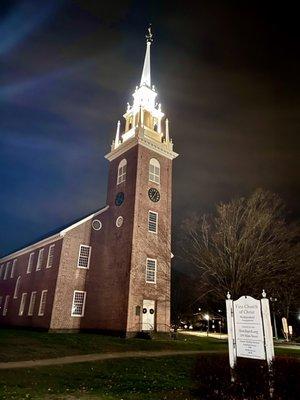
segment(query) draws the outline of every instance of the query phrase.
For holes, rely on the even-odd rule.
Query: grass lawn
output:
[[[0,376],[0,399],[18,399],[73,400],[77,399],[84,400],[164,400],[191,400],[204,398],[199,394],[199,384],[202,380],[205,384],[210,381],[213,386],[217,383],[216,378],[208,373],[207,369],[211,370],[211,365],[213,361],[213,371],[219,368],[216,376],[229,384],[229,375],[222,379],[222,370],[228,368],[227,355],[193,356],[177,356],[146,359],[148,358],[134,358],[87,363],[80,363],[61,366],[42,367],[38,368],[9,370],[2,370]],[[293,394],[299,392],[295,387],[295,381],[298,377],[293,377],[290,383],[292,370],[284,372],[284,386],[289,387],[291,382],[294,382]],[[297,400],[297,394],[294,396],[280,397],[280,399]],[[224,398],[216,396],[208,399],[215,399]],[[230,400],[235,397],[225,397]],[[240,399],[245,397],[236,397]]]
[[[195,369],[201,358],[205,368],[201,367],[200,378],[208,363],[202,356],[186,355],[175,355],[171,357],[151,358],[134,358],[81,363],[59,366],[6,370],[2,370],[0,376],[0,399],[20,399],[73,400],[77,399],[90,400],[98,399],[109,400],[115,399],[134,400],[186,400],[200,399],[194,394],[200,379],[195,377]],[[94,334],[52,334],[22,330],[2,329],[0,333],[0,361],[12,361],[54,357],[79,354],[139,350],[220,350],[220,354],[227,350],[227,341],[203,337],[179,335],[177,340],[172,340],[165,336],[159,335],[153,340],[131,339],[124,339]],[[300,350],[284,349],[276,349],[276,355],[300,356]],[[223,357],[223,364],[228,366],[226,353]]]
[[[46,358],[50,358],[93,353],[101,353],[129,351],[166,350],[214,350],[227,351],[227,341],[210,338],[201,338],[193,336],[186,336],[182,334],[178,334],[178,340],[173,340],[165,335],[157,335],[154,340],[132,339],[126,339],[96,334],[85,333],[71,334],[39,332],[23,330],[0,329],[0,362],[24,360],[30,360]]]
[[[0,376],[0,399],[64,399],[68,400],[79,399],[103,399],[107,400],[116,399],[132,400],[143,399],[147,400],[180,399],[194,399],[188,394],[193,385],[193,381],[191,373],[194,367],[196,358],[192,356],[178,356],[172,357],[149,359],[138,358],[134,359],[113,360],[102,362],[74,364],[62,366],[12,370],[2,370]]]

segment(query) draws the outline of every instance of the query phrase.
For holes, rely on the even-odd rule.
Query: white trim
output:
[[[147,257],[146,260],[146,274],[145,279],[146,283],[155,284],[156,284],[157,267],[157,259],[155,259]],[[154,261],[155,265],[154,280],[155,281],[148,281],[147,279],[147,275],[148,261]]]
[[[60,235],[63,236],[69,231],[75,228],[85,222],[100,214],[101,214],[106,211],[109,207],[110,206],[105,206],[105,207],[85,218],[81,220],[66,228],[60,232]]]
[[[18,314],[19,316],[23,316],[24,314],[26,303],[27,296],[27,292],[23,292],[25,293],[22,293],[19,309],[19,313]]]
[[[117,185],[118,185],[126,181],[127,169],[127,162],[126,158],[123,158],[119,163],[117,173]]]
[[[2,315],[5,316],[7,315],[8,307],[10,296],[11,295],[6,295],[5,297],[5,301],[4,303]]]
[[[53,266],[53,262],[54,254],[55,244],[51,244],[48,249],[48,255],[47,259],[46,268],[51,268]],[[52,258],[51,265],[49,265],[50,257],[51,256],[53,257]],[[51,255],[51,251],[54,253]]]
[[[10,274],[10,278],[14,278],[16,263],[17,263],[17,259],[14,259],[12,265]]]
[[[73,298],[71,312],[71,316],[74,317],[83,317],[85,312],[86,293],[86,291],[82,291],[76,290],[73,292]],[[77,314],[73,314],[74,302],[76,293],[84,293],[83,301],[82,306],[82,314],[80,315]]]
[[[10,259],[15,258],[25,253],[28,253],[29,251],[37,249],[37,248],[45,246],[50,243],[59,240],[69,231],[75,228],[81,224],[98,215],[106,211],[109,207],[110,206],[105,206],[105,207],[83,219],[79,221],[59,232],[49,237],[35,243],[26,247],[9,254],[6,256],[0,259],[0,263],[5,262]]]
[[[3,280],[7,280],[9,275],[9,269],[11,262],[12,261],[8,261],[5,266],[5,270]]]
[[[123,224],[124,220],[123,216],[118,216],[116,219],[116,227],[120,228]]]
[[[45,312],[47,298],[47,294],[48,290],[42,290],[40,300],[39,308],[38,312],[38,316],[44,316]],[[44,303],[44,310],[42,310],[42,307]],[[45,300],[44,298],[45,296]]]
[[[167,158],[172,160],[179,155],[172,150],[167,148],[169,144],[157,142],[148,138],[146,139],[142,137],[138,137],[134,136],[133,138],[127,140],[120,145],[109,153],[105,155],[105,158],[111,161],[115,159],[136,145],[139,144]]]
[[[89,269],[91,253],[91,248],[92,250],[91,246],[82,244],[80,244],[79,249],[78,257],[77,262],[77,268],[85,269]],[[79,265],[79,261],[81,256],[81,248],[84,248],[82,247],[89,248],[89,250],[87,266],[85,267]],[[85,255],[84,257],[86,257]]]
[[[92,222],[92,228],[96,231],[98,231],[102,229],[102,222],[98,219],[94,219]],[[99,223],[98,227],[96,227],[94,226],[95,222],[97,224]]]
[[[44,248],[42,248],[39,250],[38,257],[35,271],[40,271],[42,269],[42,265],[44,258]]]
[[[28,316],[33,316],[33,313],[36,300],[36,296],[37,292],[36,291],[32,291],[34,292],[31,292],[30,300],[28,310]]]
[[[148,175],[148,180],[158,185],[160,185],[160,181],[161,169],[160,162],[154,157],[149,160]],[[153,167],[153,173],[151,170],[150,172],[150,167]],[[156,170],[156,169],[158,169],[158,174]],[[153,178],[151,176],[152,174]]]
[[[26,273],[28,274],[32,272],[33,266],[33,260],[35,252],[31,252],[29,255],[27,267],[27,269]]]
[[[153,234],[157,234],[158,232],[158,212],[157,212],[150,210],[148,212],[148,232]],[[156,226],[155,224],[156,229],[157,230],[153,231],[149,229],[150,219],[150,213],[156,214]]]
[[[21,276],[19,275],[16,281],[15,286],[14,292],[13,299],[17,299],[18,297],[18,295],[20,287]]]

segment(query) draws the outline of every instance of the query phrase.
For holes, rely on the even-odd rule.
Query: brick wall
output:
[[[51,313],[60,259],[62,243],[62,239],[50,242],[43,246],[31,248],[17,257],[11,258],[11,262],[16,259],[15,269],[13,278],[8,277],[6,280],[0,279],[0,296],[3,296],[2,301],[0,315],[0,325],[5,326],[12,325],[22,327],[34,327],[48,329],[50,325]],[[44,316],[38,316],[38,312],[42,290],[47,290],[47,298]],[[34,290],[37,292],[32,316],[28,316],[28,309],[31,294]],[[49,249],[51,244],[55,244],[53,256],[52,268],[46,268]],[[27,296],[23,315],[19,317],[19,311],[22,293],[27,293]],[[36,271],[39,250],[44,248],[44,255],[40,270]],[[3,317],[3,312],[4,300],[6,295],[10,296],[8,307],[7,315]],[[31,273],[27,273],[28,262],[30,253],[34,253],[32,271]],[[14,294],[16,282],[19,276],[21,277],[17,298],[14,298]]]

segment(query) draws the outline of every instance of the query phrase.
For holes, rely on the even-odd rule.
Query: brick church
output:
[[[106,206],[53,235],[6,256],[0,260],[0,326],[8,326],[39,328],[54,331],[98,330],[130,336],[140,331],[170,331],[171,213],[172,160],[176,157],[169,134],[168,121],[156,100],[157,92],[151,84],[150,63],[150,50],[153,37],[149,28],[146,38],[146,51],[140,84],[133,94],[132,106],[128,104],[124,116],[124,125],[118,122],[115,138],[112,143],[110,152],[105,156],[109,163],[109,171]]]

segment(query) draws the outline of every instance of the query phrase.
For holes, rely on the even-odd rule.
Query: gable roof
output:
[[[79,225],[106,211],[110,206],[106,206],[82,218],[75,220],[68,224],[60,227],[55,230],[51,231],[34,241],[29,243],[23,247],[15,250],[4,256],[0,259],[0,263],[4,262],[17,257],[24,253],[52,242],[60,239],[65,236],[67,232],[75,228]]]

